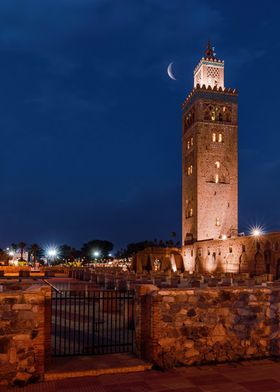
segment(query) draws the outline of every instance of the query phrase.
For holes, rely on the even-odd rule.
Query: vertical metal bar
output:
[[[108,321],[108,316],[111,309],[111,307],[110,294],[109,296],[110,291],[106,291],[106,298],[107,296],[106,303],[107,301],[106,316],[105,333],[106,347],[105,352],[108,353]],[[104,312],[104,316],[105,318],[105,314]]]
[[[92,292],[93,296],[92,297],[92,303],[91,310],[92,308],[91,327],[91,335],[92,333],[91,340],[91,352],[93,355],[95,348],[94,340],[95,338],[95,305],[95,292]]]
[[[66,353],[69,354],[71,353],[71,333],[72,315],[72,303],[71,299],[72,295],[72,291],[69,291],[69,309],[67,313],[68,315],[69,320],[68,321],[68,345],[67,343],[68,347],[68,351],[67,349]]]
[[[125,349],[125,343],[124,334],[125,332],[124,327],[125,323],[124,322],[125,313],[126,299],[126,293],[125,290],[122,294],[121,312],[121,335],[122,353]]]
[[[85,353],[89,354],[88,353],[88,347],[86,345],[86,311],[88,307],[88,298],[86,302],[86,294],[84,290],[83,293],[83,302],[82,306],[83,320],[83,334],[82,332],[83,338],[83,345]]]
[[[132,330],[131,328],[132,343],[131,348],[132,346],[132,351],[134,351],[134,347],[135,333],[135,313],[134,309],[135,303],[135,293],[133,290],[133,294],[132,309]]]
[[[81,293],[79,290],[79,297],[78,301],[79,301],[77,305],[78,315],[78,321],[77,319],[78,329],[77,337],[78,343],[78,349],[75,351],[80,354],[81,354],[81,314],[80,309],[81,297]]]
[[[120,290],[119,295],[118,303],[119,302],[118,304],[117,302],[118,310],[118,322],[119,326],[118,335],[118,349],[120,353],[121,351],[121,299],[122,293]]]
[[[106,293],[104,297],[104,293],[106,292],[102,291],[102,306],[103,304],[102,309],[102,337],[101,335],[102,341],[102,354],[104,354],[104,324],[105,310],[107,310],[106,308],[108,307],[108,303],[103,300],[106,298]],[[101,291],[100,292],[101,294]]]
[[[118,352],[117,349],[117,320],[118,316],[117,311],[118,311],[117,306],[118,290],[115,290],[113,297],[114,309],[114,331],[115,329],[114,338],[114,351],[115,353]]]
[[[92,347],[90,352],[89,352],[90,346],[89,347],[89,342],[90,320],[90,315],[91,301],[90,292],[85,292],[85,296],[87,293],[87,299],[88,303],[87,310],[87,334],[86,338],[87,344],[87,352],[93,354],[92,353]]]
[[[113,347],[113,328],[112,324],[113,316],[113,291],[111,291],[111,304],[110,321],[110,340],[111,352],[115,352],[115,347]]]
[[[100,339],[100,318],[101,302],[100,295],[100,291],[101,290],[97,291],[98,295],[98,302],[97,300],[98,305],[98,309],[97,324],[98,336],[97,345],[98,343],[97,353],[99,353],[100,347],[101,346]]]
[[[52,290],[52,307],[54,303],[55,308],[54,319],[54,330],[52,330],[52,333],[54,333],[54,355],[58,354],[57,353],[57,336],[56,338],[57,332],[57,292],[54,290]]]
[[[62,329],[61,322],[62,324],[61,315],[61,311],[62,295],[59,299],[58,304],[59,302],[59,355],[61,352],[61,339],[62,341],[61,332],[61,327]]]
[[[74,297],[74,322],[73,320],[74,324],[73,337],[73,348],[72,353],[75,354],[76,352],[76,303],[77,299],[76,292],[75,290]]]

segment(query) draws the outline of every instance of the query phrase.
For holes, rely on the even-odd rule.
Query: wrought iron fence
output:
[[[122,291],[110,290],[99,290],[65,291],[53,290],[52,299],[52,354],[56,356],[101,354],[127,352],[132,352],[134,348],[134,300],[135,294],[133,290]]]

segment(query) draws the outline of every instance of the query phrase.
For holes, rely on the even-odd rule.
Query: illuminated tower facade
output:
[[[238,98],[236,89],[224,88],[224,62],[217,58],[209,42],[207,50],[194,71],[194,88],[183,104],[182,175],[182,227],[183,245],[196,241],[219,238],[223,238],[237,235],[238,225],[238,122],[237,118]]]

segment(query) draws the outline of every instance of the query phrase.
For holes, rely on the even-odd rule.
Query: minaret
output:
[[[182,177],[182,227],[183,245],[196,241],[219,238],[223,238],[237,235],[238,225],[238,129],[237,120],[238,98],[236,89],[224,88],[224,62],[218,59],[209,41],[205,54],[200,61],[194,71],[194,88],[183,104]]]

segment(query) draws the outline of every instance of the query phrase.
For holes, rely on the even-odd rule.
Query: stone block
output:
[[[12,305],[12,310],[31,310],[32,307],[31,304],[16,304]]]

